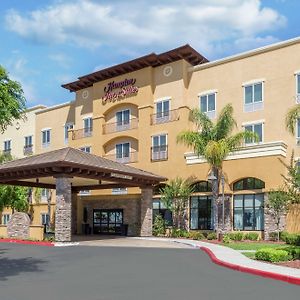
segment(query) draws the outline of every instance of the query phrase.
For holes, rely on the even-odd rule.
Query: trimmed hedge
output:
[[[285,242],[290,245],[299,246],[300,246],[300,234],[287,234],[285,237]]]
[[[211,232],[213,233],[209,233],[207,236],[207,239],[210,240],[216,240],[217,238],[217,234],[215,232]]]
[[[188,237],[194,240],[201,240],[205,238],[205,237],[201,232],[195,231],[191,231],[190,230],[189,235]]]
[[[259,239],[259,234],[254,232],[248,232],[250,233],[246,233],[244,237],[244,240],[258,241]]]
[[[244,236],[245,235],[241,232],[231,232],[229,233],[228,234],[229,238],[234,241],[242,241],[242,240]]]
[[[276,262],[287,261],[292,260],[293,257],[292,256],[289,252],[285,250],[268,248],[262,248],[264,249],[257,250],[255,254],[255,258],[258,260],[266,261],[271,262]]]

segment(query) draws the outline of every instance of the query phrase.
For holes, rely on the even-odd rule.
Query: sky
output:
[[[300,36],[299,16],[300,0],[147,0],[25,0],[0,0],[0,63],[9,73],[10,78],[18,81],[22,84],[28,107],[40,104],[49,106],[73,100],[76,96],[60,86],[63,84],[74,81],[80,76],[154,52],[161,53],[188,43],[208,59],[213,60],[281,41]]]

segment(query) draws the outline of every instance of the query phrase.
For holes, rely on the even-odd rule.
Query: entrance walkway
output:
[[[79,246],[87,246],[110,247],[122,247],[157,248],[190,248],[193,246],[187,244],[179,243],[169,240],[149,239],[143,239],[135,237],[114,236],[110,235],[72,235],[72,241],[79,243]]]

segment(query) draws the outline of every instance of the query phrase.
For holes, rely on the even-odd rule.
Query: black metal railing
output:
[[[151,125],[160,124],[175,121],[179,120],[179,110],[177,109],[173,110],[171,110],[154,114],[153,113],[150,117],[150,121]]]
[[[138,127],[138,118],[132,118],[132,119],[125,121],[112,123],[104,124],[103,127],[103,134],[107,134],[117,132],[129,130],[134,129]]]
[[[25,145],[23,151],[24,155],[32,155],[33,153],[33,145]]]
[[[72,130],[71,132],[72,140],[80,139],[82,138],[91,137],[93,133],[93,128],[91,127],[87,127],[80,129],[76,130]]]
[[[125,153],[121,155],[113,154],[104,155],[103,157],[110,160],[125,164],[130,163],[137,162],[138,160],[138,153],[137,151],[133,151],[128,153],[125,154]]]
[[[167,160],[168,158],[168,146],[166,145],[163,145],[159,146],[155,146],[151,147],[151,161]]]

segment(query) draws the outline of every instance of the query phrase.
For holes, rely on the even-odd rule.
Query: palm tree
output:
[[[213,123],[205,113],[201,112],[198,108],[191,110],[190,115],[190,119],[196,126],[196,130],[192,131],[190,130],[182,131],[177,137],[177,142],[185,144],[187,146],[192,147],[198,156],[203,156],[210,166],[211,172],[217,178],[212,183],[213,209],[213,218],[214,230],[218,230],[217,217],[217,202],[219,195],[220,180],[223,173],[222,168],[223,162],[231,152],[238,150],[243,145],[245,140],[251,139],[258,142],[258,138],[257,134],[249,131],[244,131],[233,134],[232,133],[234,129],[237,125],[235,120],[233,117],[233,108],[231,104],[227,104],[222,110],[215,123]]]
[[[295,105],[297,106],[292,107],[288,112],[285,119],[285,124],[287,129],[290,133],[294,135],[295,133],[295,126],[297,121],[300,117],[300,105]]]

